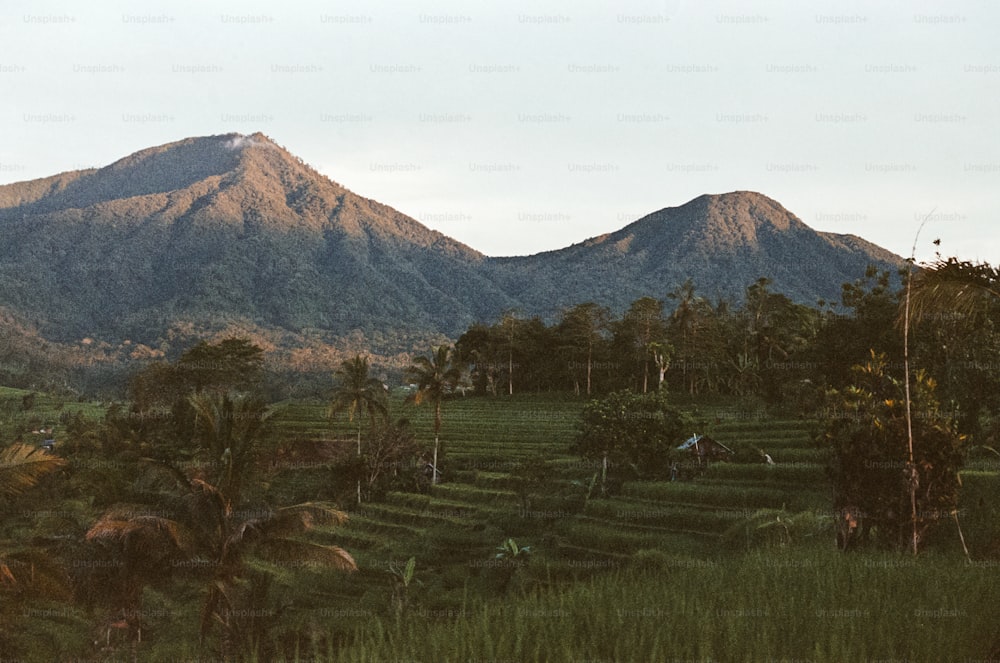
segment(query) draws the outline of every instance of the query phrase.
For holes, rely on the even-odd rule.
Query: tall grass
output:
[[[686,566],[676,561],[654,571],[619,571],[558,591],[465,608],[454,620],[437,619],[435,615],[414,613],[397,626],[378,622],[359,632],[357,642],[338,653],[336,660],[363,663],[392,660],[433,661],[507,660],[516,661],[655,661],[688,660],[745,661],[800,660],[837,663],[878,659],[920,661],[960,661],[983,659],[999,630],[990,607],[1000,600],[1000,583],[994,582],[996,568],[964,564],[959,558],[844,555],[824,548],[771,554],[755,553],[713,561],[692,560]]]

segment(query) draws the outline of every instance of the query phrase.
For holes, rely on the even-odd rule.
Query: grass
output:
[[[963,563],[953,530],[942,531],[933,551],[918,558],[870,553],[845,555],[834,550],[832,537],[794,537],[792,546],[761,548],[727,545],[723,534],[763,509],[828,511],[830,490],[809,420],[767,418],[761,410],[721,402],[696,409],[706,431],[723,442],[759,447],[772,455],[778,465],[719,463],[679,481],[625,481],[615,497],[583,496],[596,467],[569,453],[582,400],[521,394],[512,398],[452,398],[444,406],[445,482],[425,494],[390,492],[377,502],[343,505],[352,517],[346,527],[315,532],[314,541],[342,546],[355,554],[361,571],[354,576],[282,573],[275,602],[287,601],[283,646],[297,642],[299,661],[749,661],[980,660],[999,635],[988,609],[1000,599],[995,566]],[[195,631],[200,587],[183,585],[175,596],[150,593],[150,602],[173,615],[153,623],[142,661],[198,660],[197,646],[185,643]],[[965,474],[960,514],[966,538],[979,555],[1000,543],[999,475],[987,462]],[[287,443],[310,439],[343,439],[352,444],[356,428],[343,417],[329,422],[324,402],[278,403],[273,420],[275,437]],[[542,457],[550,463],[548,489],[562,496],[532,495],[530,511],[525,512],[516,489],[522,467]],[[294,470],[271,478],[277,494],[313,495],[330,479],[326,470]],[[97,404],[63,404],[39,394],[32,412],[9,412],[0,424],[19,425],[78,407],[95,418],[104,414]],[[390,606],[394,585],[389,570],[413,556],[418,568],[403,616],[398,623]],[[392,415],[409,419],[418,441],[429,447],[433,436],[432,410],[392,400]],[[509,535],[533,551],[515,563],[494,564],[497,543]],[[27,392],[0,389],[0,399],[21,399]]]
[[[363,663],[391,660],[436,661],[502,660],[521,661],[743,661],[804,660],[835,663],[872,660],[955,661],[983,659],[998,631],[992,613],[981,608],[1000,600],[1000,584],[992,582],[996,570],[965,564],[958,558],[928,556],[914,560],[893,555],[844,556],[828,548],[750,554],[716,560],[667,561],[658,569],[616,571],[559,591],[547,591],[494,603],[465,606],[450,620],[413,612],[398,626],[380,621],[361,631],[355,644],[337,653],[336,660]]]

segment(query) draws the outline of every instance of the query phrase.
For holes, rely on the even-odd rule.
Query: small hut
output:
[[[733,454],[733,450],[721,443],[707,436],[696,434],[677,447],[678,451],[686,452],[696,458],[699,464],[706,463],[712,461],[722,461],[729,460]]]

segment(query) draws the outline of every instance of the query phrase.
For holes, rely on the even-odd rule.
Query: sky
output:
[[[560,248],[614,230],[660,208],[678,206],[704,193],[752,190],[771,196],[816,230],[858,235],[907,257],[923,222],[916,259],[931,260],[939,238],[943,254],[1000,265],[1000,4],[993,0],[848,2],[603,1],[310,1],[262,2],[5,0],[0,6],[0,185],[109,163],[138,150],[192,136],[261,131],[328,177],[363,196],[387,204],[488,255],[522,255]]]

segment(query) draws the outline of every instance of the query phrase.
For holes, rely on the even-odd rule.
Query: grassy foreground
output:
[[[472,661],[808,661],[838,663],[853,661],[969,661],[985,659],[1000,631],[993,607],[1000,599],[996,563],[966,563],[958,558],[842,555],[833,550],[816,548],[770,553],[757,552],[717,561],[662,557],[651,561],[650,568],[623,571],[595,578],[559,592],[543,593],[472,608],[450,623],[433,623],[419,614],[407,615],[399,625],[371,624],[358,642],[329,660],[369,663],[389,661],[463,662]]]

